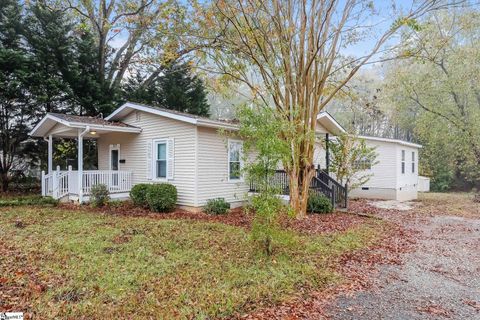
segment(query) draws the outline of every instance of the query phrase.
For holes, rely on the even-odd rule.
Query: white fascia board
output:
[[[48,120],[52,120],[62,124],[70,127],[71,125],[69,122],[54,116],[50,114],[47,114],[29,133],[30,136],[36,136],[35,134],[44,123]]]
[[[215,121],[211,120],[213,121],[208,120],[198,119],[197,124],[199,126],[213,128],[224,129],[228,130],[237,131],[239,130],[239,126],[234,124],[228,124]]]
[[[317,120],[321,120],[320,119],[325,117],[326,118],[341,132],[344,133],[346,133],[346,130],[331,116],[328,112],[324,111],[322,112],[320,112],[317,116]]]
[[[112,119],[121,112],[126,109],[129,108],[133,110],[137,110],[153,114],[159,115],[164,117],[181,121],[193,124],[197,124],[197,119],[195,118],[163,111],[153,108],[148,107],[127,102],[118,108],[104,120],[110,120]]]
[[[367,136],[359,136],[357,137],[366,140],[377,141],[390,143],[394,143],[410,147],[419,148],[423,148],[423,146],[419,144],[414,143],[396,139],[386,138],[377,137]]]
[[[143,130],[141,128],[131,127],[110,126],[106,125],[98,125],[85,123],[77,122],[72,122],[70,126],[70,127],[77,128],[83,128],[90,127],[91,130],[95,129],[100,130],[106,130],[118,132],[130,132],[139,133]]]

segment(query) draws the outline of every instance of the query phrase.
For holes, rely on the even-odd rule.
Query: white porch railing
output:
[[[128,192],[131,190],[133,178],[133,173],[129,171],[99,170],[87,170],[82,172],[81,195],[89,195],[93,186],[98,184],[102,184],[106,185],[110,193],[117,193]],[[80,186],[78,182],[79,177],[78,172],[73,170],[63,171],[58,169],[49,174],[42,173],[42,196],[51,196],[56,199],[59,199],[65,196],[70,195],[76,196],[80,195]]]

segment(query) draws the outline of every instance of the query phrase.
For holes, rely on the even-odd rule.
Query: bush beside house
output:
[[[95,207],[101,207],[105,205],[109,202],[110,199],[108,187],[104,184],[97,184],[91,187],[91,205]]]
[[[333,207],[330,199],[325,196],[326,195],[321,194],[311,193],[309,196],[307,203],[307,212],[312,213],[329,213],[333,211]]]
[[[229,203],[223,198],[218,198],[214,199],[209,199],[203,209],[204,212],[208,214],[219,215],[228,213],[228,212],[230,208],[230,203]]]
[[[177,200],[177,190],[175,186],[171,184],[165,183],[159,184],[153,184],[148,187],[146,193],[146,200],[150,209],[155,212],[169,212],[175,209],[176,204]]]
[[[144,208],[148,208],[148,204],[147,202],[146,195],[148,188],[152,185],[148,184],[138,184],[134,186],[133,186],[130,192],[130,198],[135,206],[144,207]]]

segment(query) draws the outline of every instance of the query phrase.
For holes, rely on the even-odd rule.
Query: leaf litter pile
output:
[[[325,310],[327,304],[340,295],[350,295],[356,292],[369,289],[374,285],[374,279],[379,265],[388,264],[399,265],[403,264],[402,256],[406,253],[415,251],[418,232],[412,230],[408,230],[396,223],[381,223],[383,237],[373,245],[360,250],[343,254],[336,265],[336,269],[343,277],[344,281],[339,284],[334,284],[319,291],[312,291],[296,297],[278,305],[266,308],[250,314],[237,315],[238,319],[256,319],[260,320],[267,319],[324,319],[329,317]],[[349,203],[349,212],[362,215],[350,215],[358,219],[363,219],[367,216],[378,217],[392,216],[405,214],[393,209],[380,209],[371,205],[365,200],[356,200]],[[334,225],[330,229],[336,228],[344,222],[334,221]]]
[[[327,259],[320,268],[331,270],[342,277],[335,276],[330,280],[322,280],[323,285],[317,290],[306,282],[292,283],[287,295],[262,299],[262,295],[270,294],[271,288],[257,288],[251,293],[243,293],[240,301],[222,309],[207,310],[204,316],[214,316],[253,319],[292,318],[290,319],[323,317],[323,307],[326,301],[339,294],[369,287],[372,274],[376,272],[376,265],[384,263],[395,264],[401,263],[401,254],[410,251],[414,246],[414,234],[395,224],[379,222],[374,218],[347,213],[336,213],[332,214],[310,215],[304,220],[282,220],[282,225],[296,234],[315,237],[319,236],[334,237],[338,234],[346,235],[337,245],[335,250],[341,254],[332,253],[331,259]],[[24,311],[27,319],[35,315],[36,303],[41,300],[51,316],[60,315],[64,312],[78,312],[74,305],[84,302],[91,296],[96,296],[90,291],[102,293],[104,289],[96,284],[88,288],[81,283],[74,285],[67,285],[67,278],[61,272],[53,273],[41,268],[44,262],[54,260],[54,252],[40,252],[34,248],[29,249],[4,242],[0,239],[0,305],[0,311]],[[95,209],[62,204],[57,210],[98,214],[112,221],[117,217],[134,221],[136,219],[186,221],[192,223],[218,223],[243,229],[248,233],[253,217],[246,214],[240,209],[233,209],[229,214],[215,216],[178,210],[168,214],[156,214],[143,209],[136,208],[127,203],[110,207]],[[125,253],[121,247],[135,241],[136,237],[145,236],[139,228],[129,227],[111,237],[111,245],[101,248],[101,254],[114,257]],[[366,226],[375,229],[376,238],[366,246],[356,245],[355,249],[341,248],[351,242],[349,231],[356,237],[355,231]],[[352,201],[349,212],[372,214],[377,214],[376,209],[361,201]],[[40,220],[32,221],[16,216],[11,225],[25,233],[31,224],[49,224]],[[187,315],[195,317],[203,315],[195,307],[179,310],[176,316],[181,317]],[[144,289],[134,301],[144,301],[144,294],[151,298]],[[222,241],[214,238],[210,247],[222,246]],[[273,267],[280,268],[282,263],[272,259]],[[154,279],[152,283],[160,286],[166,283]],[[171,302],[180,305],[189,304],[182,300]],[[96,316],[90,309],[84,316]],[[203,273],[195,277],[202,280]],[[147,285],[148,290],[154,291],[153,287]],[[187,238],[178,241],[192,241]],[[250,278],[246,283],[252,286]],[[361,237],[352,241],[362,241]],[[185,293],[193,289],[187,287]],[[66,255],[60,259],[69,259]],[[299,275],[305,273],[299,269]],[[117,222],[110,222],[115,227]],[[216,301],[213,294],[212,302]]]

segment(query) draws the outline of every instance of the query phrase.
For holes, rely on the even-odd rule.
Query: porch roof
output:
[[[78,137],[78,130],[89,130],[85,137],[94,138],[104,133],[115,132],[140,133],[142,129],[117,121],[110,121],[100,118],[85,116],[80,116],[55,113],[48,113],[33,129],[29,134],[35,137],[45,137],[51,134],[51,135],[59,137]]]

